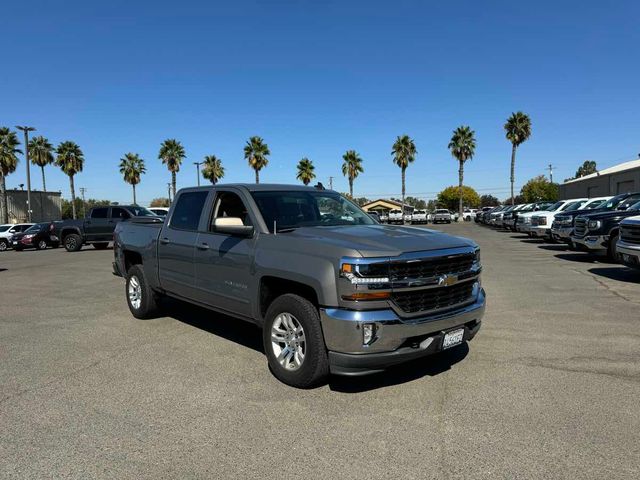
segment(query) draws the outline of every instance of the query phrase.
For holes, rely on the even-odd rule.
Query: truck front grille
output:
[[[640,244],[640,225],[621,225],[621,237],[620,235],[621,240],[627,243],[634,244]]]
[[[423,259],[411,262],[404,261],[400,262],[392,262],[390,265],[390,277],[392,281],[403,280],[409,278],[426,278],[439,276],[445,274],[456,274],[468,271],[472,268],[474,260],[474,254],[463,254],[454,256],[429,259]]]
[[[407,313],[414,313],[422,311],[442,309],[459,305],[472,301],[473,287],[474,281],[469,281],[448,287],[442,287],[403,292],[397,292],[392,294],[392,301],[403,311]]]
[[[585,236],[587,232],[587,221],[586,219],[581,217],[577,217],[575,220],[574,232],[575,236],[581,238]]]

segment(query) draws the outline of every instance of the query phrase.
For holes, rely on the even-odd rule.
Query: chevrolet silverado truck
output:
[[[560,200],[550,207],[531,216],[531,223],[529,227],[529,231],[532,237],[537,237],[552,240],[551,227],[555,215],[560,212],[578,210],[588,200],[585,198],[577,198],[577,199]]]
[[[449,210],[443,209],[436,209],[433,215],[433,222],[434,224],[439,223],[451,223],[452,221],[452,216]]]
[[[57,230],[62,243],[68,252],[78,252],[84,245],[91,244],[96,249],[102,250],[108,247],[109,242],[113,240],[113,234],[118,222],[137,216],[148,216],[162,219],[146,208],[135,205],[119,205],[92,208],[86,218],[75,220],[66,220],[57,225]]]
[[[620,225],[621,221],[628,217],[636,216],[640,214],[640,201],[622,210],[606,211],[587,214],[576,217],[575,222],[574,231],[571,238],[578,248],[578,249],[597,254],[606,254],[610,260],[617,261],[618,259],[617,245],[620,232]]]
[[[617,250],[619,257],[624,264],[635,269],[640,269],[640,216],[635,216],[624,219],[620,224],[620,235],[617,244]]]
[[[133,219],[117,224],[114,239],[114,273],[125,278],[125,299],[134,318],[154,317],[165,295],[260,325],[268,365],[278,379],[294,387],[307,388],[323,382],[330,373],[355,376],[380,371],[396,364],[432,354],[472,339],[478,333],[485,308],[485,294],[480,282],[481,266],[479,248],[473,241],[422,228],[378,224],[356,205],[335,191],[305,186],[232,184],[180,189],[164,223],[149,217]]]

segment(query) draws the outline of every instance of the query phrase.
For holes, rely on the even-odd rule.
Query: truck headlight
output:
[[[601,226],[601,221],[599,220],[589,220],[588,224],[588,228],[591,230],[596,230],[600,228]]]
[[[389,268],[385,265],[379,264],[353,264],[343,263],[341,266],[340,275],[349,280],[353,285],[376,284],[382,284],[389,283],[389,279],[386,275]]]

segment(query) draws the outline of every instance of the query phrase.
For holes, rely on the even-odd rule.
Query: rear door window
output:
[[[197,231],[201,215],[208,195],[208,191],[183,192],[179,197],[171,217],[170,226],[177,229]]]

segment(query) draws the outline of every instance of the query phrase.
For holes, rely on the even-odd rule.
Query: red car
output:
[[[10,240],[12,248],[15,250],[22,250],[26,248],[34,248],[40,250],[46,249],[47,247],[58,248],[60,243],[56,230],[55,224],[51,222],[39,223],[32,226],[23,232],[13,235]]]

